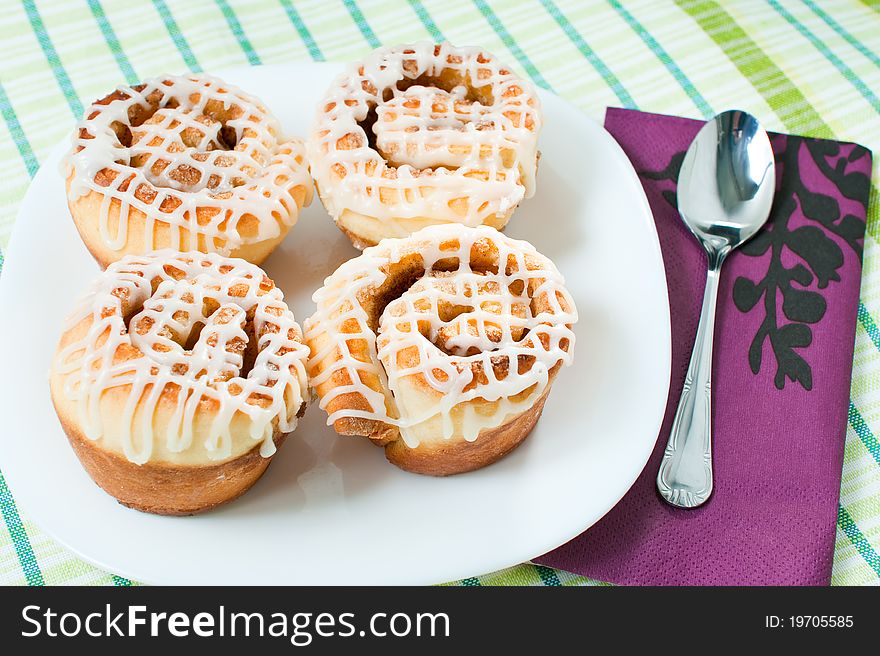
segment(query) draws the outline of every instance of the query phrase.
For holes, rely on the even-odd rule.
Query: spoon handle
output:
[[[715,315],[718,286],[724,254],[710,254],[708,271],[701,314],[694,347],[666,448],[660,466],[657,479],[657,487],[662,497],[671,505],[683,508],[694,508],[703,504],[711,495],[713,487],[711,422],[712,413],[711,388],[711,378]]]

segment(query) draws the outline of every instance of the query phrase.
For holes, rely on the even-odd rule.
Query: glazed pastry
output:
[[[491,227],[430,226],[405,239],[387,239],[340,266],[314,295],[318,311],[305,322],[305,339],[310,348],[309,375],[330,423],[339,434],[365,436],[384,448],[389,461],[402,468],[417,473],[444,475],[473,470],[493,462],[513,449],[527,436],[539,418],[551,386],[561,366],[571,362],[574,343],[572,325],[577,319],[575,306],[556,267],[529,244],[506,237]]]
[[[312,174],[325,207],[357,248],[373,245],[385,237],[404,237],[427,225],[446,223],[503,228],[521,199],[533,196],[538,155],[537,140],[542,120],[538,99],[532,86],[507,69],[492,55],[478,48],[457,48],[448,44],[419,43],[376,50],[361,63],[356,63],[334,81],[318,109],[316,121],[307,144]]]
[[[219,79],[201,74],[188,76],[164,76],[133,86],[122,86],[90,107],[73,135],[73,146],[63,163],[70,212],[87,248],[103,268],[127,254],[140,254],[160,248],[214,252],[260,264],[296,222],[300,209],[311,201],[311,184],[302,141],[282,137],[280,124],[257,99]]]
[[[163,250],[141,256],[127,256],[102,273],[80,307],[67,322],[54,359],[50,377],[52,399],[62,425],[77,456],[97,484],[127,506],[152,513],[182,515],[204,511],[241,495],[263,474],[277,448],[305,410],[307,395],[306,365],[308,349],[302,341],[301,330],[274,283],[256,265],[212,254]]]

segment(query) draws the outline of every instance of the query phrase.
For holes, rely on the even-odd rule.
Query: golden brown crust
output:
[[[358,417],[341,417],[334,422],[333,427],[338,434],[364,436],[381,445],[397,437],[397,428],[380,421]],[[350,410],[369,411],[372,407],[360,392],[352,392],[339,395],[330,400],[325,408],[329,416],[340,410]],[[328,379],[318,384],[313,384],[320,397],[324,397],[337,387],[350,384],[349,373],[345,370],[334,371]],[[335,364],[341,356],[338,347],[334,347],[333,354],[318,361],[311,362],[309,366],[309,376],[312,381]],[[351,339],[348,344],[354,347],[352,355],[364,362],[369,362],[369,347],[365,340]],[[329,343],[329,335],[320,332],[316,337],[307,342],[313,357]],[[373,390],[384,394],[380,381],[374,376],[365,376],[361,379]]]
[[[143,465],[134,464],[122,456],[102,449],[97,442],[87,439],[75,425],[59,413],[59,419],[73,449],[85,469],[97,485],[124,505],[143,512],[165,515],[191,515],[207,511],[238,498],[254,485],[266,470],[272,459],[260,455],[260,445],[244,455],[219,464],[196,466],[184,466],[167,463],[149,462]],[[277,449],[284,442],[286,434],[277,433],[273,438]]]
[[[371,239],[364,239],[338,222],[336,224],[340,231],[347,237],[348,237],[354,247],[361,251],[370,246],[375,246],[378,242]]]
[[[460,438],[428,444],[424,443],[415,448],[410,448],[400,438],[385,445],[385,453],[388,460],[400,468],[414,473],[438,476],[454,475],[479,469],[495,462],[513,450],[530,434],[541,414],[549,392],[549,385],[543,395],[528,409],[502,425],[492,429],[482,431],[474,442],[468,442]]]
[[[196,250],[204,253],[221,251],[226,241],[220,238],[212,239],[203,234],[194,235],[186,228],[173,226],[159,220],[152,226],[152,238],[145,237],[148,226],[148,216],[136,207],[128,207],[126,244],[117,251],[107,246],[100,234],[99,222],[105,195],[98,191],[92,190],[72,198],[69,188],[76,174],[72,173],[67,177],[68,206],[78,231],[86,247],[103,269],[127,254],[140,254],[144,252],[143,245],[152,239],[156,249],[168,248],[176,243],[172,238],[176,236],[179,250]],[[229,257],[241,258],[259,266],[284,238],[291,227],[282,223],[279,218],[280,235],[268,240],[243,244],[227,253]],[[108,223],[110,232],[114,234],[118,225],[121,202],[113,197],[108,206]],[[290,194],[295,208],[302,208],[308,199],[308,190],[302,186],[296,186]],[[200,224],[209,222],[217,210],[213,208],[198,207],[196,213]],[[246,224],[247,217],[243,217],[242,223]]]

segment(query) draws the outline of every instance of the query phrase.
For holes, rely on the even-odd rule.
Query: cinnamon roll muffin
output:
[[[404,469],[424,474],[445,475],[473,470],[497,460],[517,446],[535,426],[559,369],[572,361],[576,308],[556,267],[529,244],[506,237],[491,227],[430,226],[405,239],[387,239],[340,266],[314,295],[318,310],[305,323],[305,339],[310,349],[309,377],[331,424],[338,434],[365,436],[384,448],[389,461]]]
[[[160,248],[214,252],[260,264],[294,225],[302,207],[309,204],[312,191],[303,142],[283,137],[280,124],[259,100],[217,78],[202,74],[153,78],[135,86],[122,86],[90,106],[73,134],[73,147],[64,161],[69,208],[84,243],[103,268],[127,254],[141,254]]]
[[[64,328],[50,374],[50,389],[57,414],[76,454],[95,482],[125,505],[147,512],[181,515],[205,511],[240,495],[256,482],[305,409],[308,396],[306,365],[308,352],[299,327],[275,284],[254,264],[213,254],[165,250],[121,259],[104,271]]]
[[[519,203],[534,194],[538,155],[537,140],[542,122],[541,108],[534,88],[481,48],[460,48],[447,44],[420,43],[379,49],[341,74],[331,85],[320,105],[307,145],[312,175],[326,209],[358,249],[374,244],[386,237],[405,237],[427,225],[446,223],[503,228]]]

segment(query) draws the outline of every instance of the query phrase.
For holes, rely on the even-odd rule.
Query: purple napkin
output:
[[[702,125],[699,121],[610,108],[604,124],[627,153],[643,184],[655,218],[668,281],[672,329],[672,368],[670,394],[658,443],[644,471],[625,498],[589,531],[537,560],[544,564],[623,585],[827,585],[830,579],[842,467],[872,153],[858,144],[771,134],[777,165],[777,192],[768,226],[727,260],[721,279],[714,352],[713,407],[715,485],[713,496],[701,509],[681,510],[666,505],[656,492],[655,479],[684,379],[697,324],[705,278],[705,255],[676,213],[675,185],[685,150]]]

